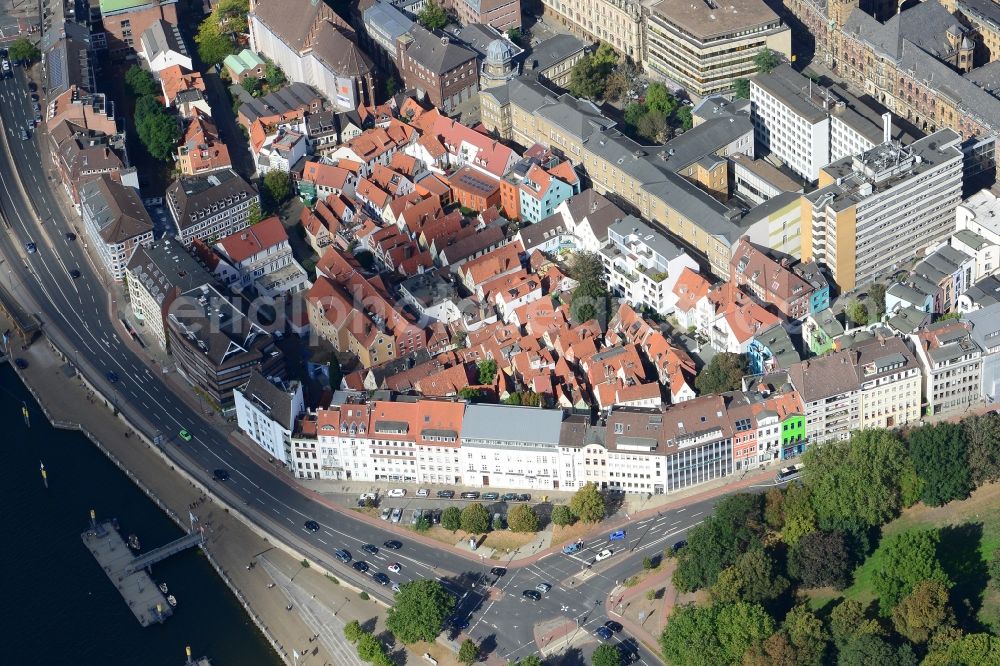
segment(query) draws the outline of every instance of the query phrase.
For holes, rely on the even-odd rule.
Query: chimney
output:
[[[883,124],[883,143],[891,141],[891,135],[892,124],[891,119],[892,117],[890,112],[885,112],[887,113],[882,114]]]

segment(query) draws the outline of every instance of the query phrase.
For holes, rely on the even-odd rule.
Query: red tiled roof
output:
[[[288,236],[278,216],[271,216],[241,231],[230,235],[217,242],[225,251],[226,255],[234,262],[239,263],[248,259],[254,255],[267,249],[288,241]]]

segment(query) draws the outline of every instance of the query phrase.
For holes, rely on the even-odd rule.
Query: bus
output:
[[[784,482],[797,477],[800,475],[804,467],[804,463],[798,463],[788,467],[784,467],[775,475],[775,481],[778,483]]]

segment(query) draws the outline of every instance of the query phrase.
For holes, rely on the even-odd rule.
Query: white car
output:
[[[388,507],[387,507],[382,510],[381,515],[381,519],[383,520],[387,520],[389,519],[391,515],[392,509]]]
[[[399,573],[401,568],[399,564],[397,563],[393,563],[387,567],[390,572],[395,573]]]
[[[595,562],[599,562],[609,558],[613,555],[613,549],[604,549],[598,553],[595,557]]]
[[[402,488],[397,488],[389,491],[388,496],[392,498],[401,498],[406,496],[406,490]]]
[[[416,490],[416,496],[421,497],[428,497],[429,495],[429,489],[423,488]]]

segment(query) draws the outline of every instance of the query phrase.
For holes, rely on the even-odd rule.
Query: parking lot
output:
[[[551,498],[547,495],[535,495],[520,492],[478,491],[466,491],[462,492],[446,489],[441,490],[427,488],[414,491],[406,491],[404,496],[391,490],[383,494],[363,493],[354,499],[356,506],[360,507],[373,505],[381,519],[404,525],[416,525],[422,516],[426,516],[432,524],[439,524],[444,510],[451,505],[461,509],[471,503],[479,503],[484,505],[494,522],[499,518],[505,524],[508,511],[518,504],[528,504],[537,512],[541,524],[547,524],[552,507]]]

